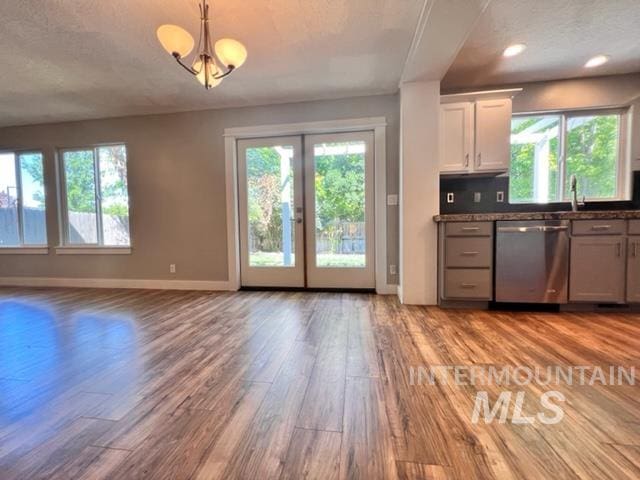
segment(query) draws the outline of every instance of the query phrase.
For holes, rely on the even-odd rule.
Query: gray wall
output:
[[[387,118],[387,193],[398,193],[398,163],[399,105],[397,94],[279,105],[97,120],[0,129],[0,149],[40,149],[44,154],[46,184],[48,244],[52,247],[59,244],[59,232],[55,156],[57,148],[84,146],[93,144],[121,142],[127,144],[131,216],[132,255],[56,255],[53,248],[48,255],[0,255],[0,277],[17,276],[44,277],[201,280],[223,281],[227,279],[224,129],[232,127],[383,116]],[[398,207],[388,207],[388,263],[398,265]],[[177,264],[177,274],[168,274],[169,263]],[[389,276],[389,283],[397,283],[397,276]]]

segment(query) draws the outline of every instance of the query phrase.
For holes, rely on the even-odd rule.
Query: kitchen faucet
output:
[[[583,201],[578,203],[577,196],[577,179],[576,175],[571,175],[570,180],[571,199],[571,203],[572,211],[577,212],[580,207],[584,207],[585,203],[585,198],[583,195]]]

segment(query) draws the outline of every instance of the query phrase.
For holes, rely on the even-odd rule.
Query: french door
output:
[[[374,203],[374,179],[373,132],[344,133],[238,140],[238,162],[241,275],[241,285],[246,286],[333,288],[375,288]]]

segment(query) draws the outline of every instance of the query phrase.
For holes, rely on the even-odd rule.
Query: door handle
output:
[[[468,167],[469,165],[469,154],[468,152],[465,156],[465,167]]]
[[[477,156],[477,166],[481,166],[481,153],[479,152]]]
[[[297,224],[301,224],[303,223],[303,219],[301,217],[297,217],[295,220]]]

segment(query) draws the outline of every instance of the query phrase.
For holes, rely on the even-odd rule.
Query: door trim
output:
[[[336,133],[360,131],[374,131],[375,223],[375,259],[376,293],[381,294],[397,294],[397,285],[387,283],[387,225],[386,152],[386,117],[368,117],[352,119],[270,125],[230,128],[224,129],[227,236],[228,280],[231,289],[240,289],[240,263],[237,158],[237,140],[249,138],[277,136],[303,135],[321,133]]]

